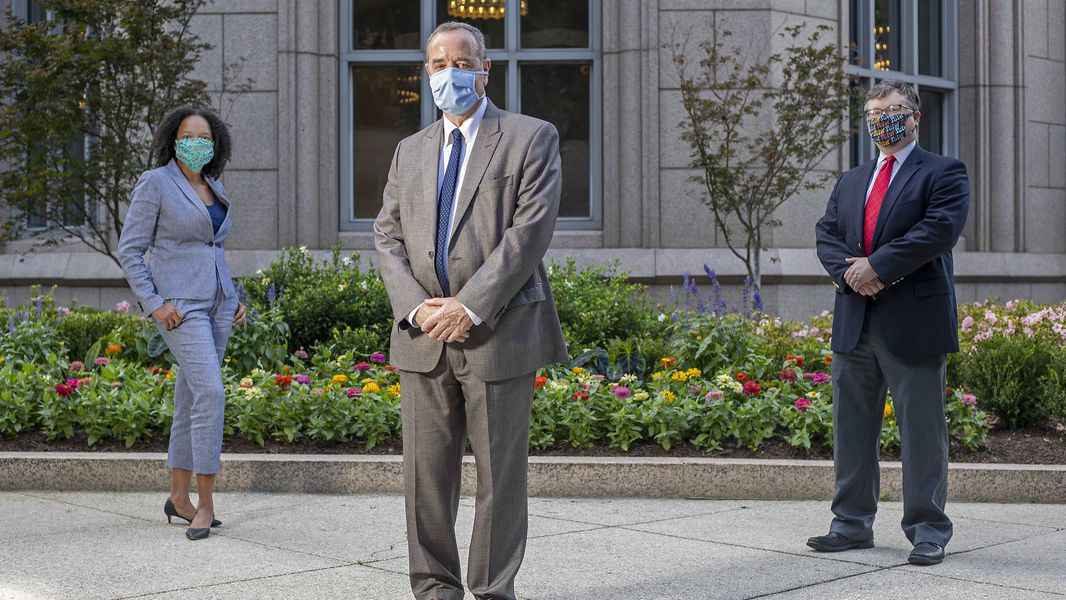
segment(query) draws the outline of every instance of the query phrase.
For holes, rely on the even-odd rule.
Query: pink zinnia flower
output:
[[[311,379],[308,375],[304,374],[296,374],[294,379],[297,383],[305,385],[310,385]]]
[[[69,366],[70,371],[75,372],[79,372],[83,371],[85,367],[83,362],[79,361],[72,361]]]
[[[105,366],[109,365],[110,361],[111,360],[106,357],[97,357],[94,362],[96,366]]]
[[[382,364],[386,362],[386,355],[380,352],[376,352],[369,357],[371,362],[375,363]]]
[[[798,397],[794,402],[794,406],[798,411],[802,412],[806,412],[812,405],[812,401],[808,398],[804,397]]]
[[[969,331],[973,327],[974,323],[974,319],[970,316],[966,316],[963,320],[961,324],[961,329],[964,331]]]
[[[114,311],[122,313],[129,313],[130,305],[128,301],[121,301],[115,304]]]
[[[783,369],[779,374],[779,378],[784,381],[792,382],[796,380],[796,374],[794,370],[790,369]]]
[[[357,371],[364,372],[370,369],[371,365],[366,362],[358,362],[353,368]]]
[[[617,398],[624,399],[630,397],[632,392],[628,387],[619,385],[614,388],[612,392]]]
[[[351,398],[356,397],[361,395],[362,389],[358,387],[350,387],[352,388],[347,388],[346,392],[348,397]]]
[[[724,395],[722,391],[716,389],[710,391],[706,394],[705,399],[707,402],[711,402],[716,401],[722,399]]]
[[[65,383],[57,383],[54,388],[57,394],[62,397],[67,397],[73,393],[74,389]]]
[[[964,405],[972,407],[976,405],[977,399],[975,395],[968,393],[963,394],[961,401]]]
[[[817,385],[820,385],[829,382],[831,378],[827,373],[823,372],[810,372],[804,374],[804,379],[808,380]]]
[[[310,357],[307,352],[301,348],[293,353],[295,357],[301,360],[306,360]]]
[[[749,380],[744,383],[743,388],[743,393],[750,396],[754,395],[758,395],[761,391],[761,387],[756,381]]]

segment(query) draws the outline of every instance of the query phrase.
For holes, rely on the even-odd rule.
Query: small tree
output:
[[[685,118],[681,123],[683,139],[692,146],[693,167],[703,172],[691,179],[703,187],[701,198],[714,215],[716,225],[731,252],[745,264],[753,294],[761,294],[761,255],[767,230],[782,225],[775,212],[801,190],[820,190],[836,173],[815,171],[848,138],[845,122],[852,96],[842,54],[837,45],[821,41],[829,27],[819,26],[804,39],[800,37],[806,25],[794,25],[778,34],[789,44],[783,53],[775,53],[746,64],[739,49],[725,47],[732,34],[727,31],[718,32],[717,41],[700,43],[698,61],[684,55],[685,43],[675,43],[673,61],[678,73]]]
[[[123,209],[139,174],[153,167],[151,156],[151,132],[168,110],[183,104],[205,104],[208,100],[205,83],[189,76],[206,47],[188,30],[191,18],[207,0],[36,0],[52,17],[47,22],[25,23],[9,19],[10,26],[0,34],[0,202],[14,211],[10,231],[20,215],[35,215],[51,233],[75,238],[118,263],[114,250],[122,225]],[[57,244],[54,234],[46,241]]]

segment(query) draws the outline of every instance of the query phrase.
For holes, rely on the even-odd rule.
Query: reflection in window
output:
[[[878,70],[902,70],[901,49],[901,11],[900,0],[876,0],[874,8],[874,68]]]
[[[587,48],[589,44],[589,2],[585,0],[537,0],[530,4],[528,14],[523,13],[521,21],[521,46],[525,48]]]
[[[589,174],[590,162],[590,80],[591,64],[544,63],[546,64],[520,64],[520,74],[522,94],[522,112],[554,124],[559,131],[563,186],[560,213],[561,217],[590,217],[589,194],[590,178]]]
[[[367,49],[417,49],[421,48],[420,25],[420,8],[418,2],[407,0],[400,1],[392,0],[355,0],[353,12],[353,34],[354,48],[358,50]]]
[[[925,75],[942,76],[942,25],[941,0],[923,0],[918,3],[918,45],[919,73]]]
[[[919,94],[922,114],[919,127],[919,145],[924,149],[938,154],[943,153],[943,125],[944,121],[943,94],[929,91],[921,90]]]
[[[357,65],[352,68],[354,143],[354,159],[355,219],[375,219],[382,205],[382,196],[395,148],[401,139],[419,130],[420,126],[421,94],[420,83],[422,64],[409,65]]]
[[[467,23],[479,29],[484,35],[487,48],[496,49],[505,47],[504,27],[505,7],[506,0],[437,0],[437,24],[452,21]],[[526,1],[522,0],[522,14],[526,9]]]

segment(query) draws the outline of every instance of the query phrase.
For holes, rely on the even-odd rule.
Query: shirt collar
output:
[[[894,169],[902,165],[907,159],[913,151],[917,144],[917,138],[905,147],[894,154],[895,158],[895,163],[893,166]],[[879,155],[877,163],[877,168],[879,169],[888,156],[882,152]]]
[[[487,108],[488,101],[487,95],[479,101],[480,105],[473,115],[467,119],[458,127],[463,136],[465,143],[469,143],[476,135]],[[448,118],[443,118],[444,130],[444,145],[451,145],[452,131],[458,128]]]

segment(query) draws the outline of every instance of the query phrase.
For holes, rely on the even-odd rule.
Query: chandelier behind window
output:
[[[505,16],[505,6],[508,0],[449,0],[448,9],[448,15],[453,18],[472,20],[502,20]],[[526,16],[528,11],[527,0],[520,0],[520,16]]]

